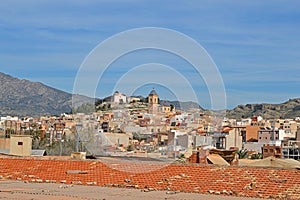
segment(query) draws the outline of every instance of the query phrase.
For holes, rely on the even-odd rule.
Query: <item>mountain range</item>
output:
[[[72,103],[72,94],[47,86],[39,82],[32,82],[27,80],[15,78],[9,75],[0,72],[0,116],[4,116],[8,115],[15,116],[32,116],[53,115],[57,115],[71,111]],[[228,118],[243,118],[260,115],[265,118],[294,118],[300,116],[300,98],[295,99],[291,99],[286,102],[279,104],[253,104],[239,105],[233,109],[225,111]],[[181,109],[186,110],[193,108],[197,108],[202,109],[200,105],[194,102],[179,102],[177,101],[171,102],[170,103]],[[91,98],[80,95],[76,95],[76,103],[78,106],[79,102],[91,102]]]
[[[294,99],[290,99],[287,101],[283,103],[279,104],[270,104],[266,103],[258,104],[253,104],[239,105],[233,109],[231,110],[227,110],[226,116],[229,118],[235,118],[235,119],[251,117],[252,116],[262,116],[263,118],[270,119],[281,119],[279,118],[286,119],[284,118],[293,119],[297,117],[300,117],[300,98],[296,98]]]
[[[64,112],[70,112],[71,110],[72,95],[66,92],[53,88],[47,86],[41,83],[37,82],[32,82],[27,80],[15,78],[0,72],[0,115],[3,116],[7,115],[16,116],[29,116],[52,115],[57,115]]]

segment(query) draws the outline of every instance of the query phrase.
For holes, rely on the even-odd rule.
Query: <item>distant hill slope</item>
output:
[[[295,98],[297,99],[291,99],[286,102],[279,104],[265,104],[267,103],[259,104],[252,104],[240,105],[233,109],[227,111],[227,117],[230,118],[244,118],[254,116],[261,116],[267,119],[282,118],[292,118],[299,117],[300,115],[300,98]]]
[[[31,82],[27,80],[22,80],[10,76],[0,72],[0,116],[12,115],[21,116],[29,116],[52,115],[57,115],[64,112],[70,112],[71,110],[72,95],[66,92],[56,89],[47,86],[41,83],[37,82]]]
[[[186,102],[174,101],[170,101],[170,104],[174,105],[176,109],[187,111],[191,109],[199,109],[204,110],[198,103],[190,101]]]
[[[0,72],[0,116],[12,115],[15,116],[30,116],[53,115],[58,115],[62,113],[71,111],[72,99],[72,94],[50,87],[38,82],[31,82],[27,80],[22,80],[10,76]],[[300,98],[295,98],[281,104],[252,104],[240,105],[231,110],[227,110],[227,117],[232,118],[243,118],[260,115],[266,118],[294,118],[300,116]],[[169,101],[169,103],[173,105],[178,109],[187,110],[195,108],[203,109],[199,104],[192,102],[187,102]],[[83,103],[90,102],[90,103],[94,101],[94,99],[79,95],[75,95],[75,99],[74,101],[77,106]]]

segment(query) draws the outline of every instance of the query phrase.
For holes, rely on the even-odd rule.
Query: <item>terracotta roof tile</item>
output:
[[[282,199],[286,198],[293,199],[300,199],[300,171],[296,170],[244,167],[226,167],[191,164],[187,165],[179,164],[175,164],[165,165],[157,163],[136,162],[114,161],[105,162],[86,160],[87,161],[65,160],[45,160],[33,158],[0,158],[0,176],[3,179],[26,180],[34,182],[51,182],[71,184],[95,185],[104,186],[138,188],[155,188],[161,190],[170,190],[188,192],[209,193],[220,193],[224,195],[230,195],[254,197],[262,197],[266,198],[271,197]],[[87,172],[81,174],[71,173],[67,173],[68,170],[77,170]]]

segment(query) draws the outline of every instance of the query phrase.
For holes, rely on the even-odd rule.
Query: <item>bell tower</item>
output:
[[[158,96],[154,88],[153,88],[149,94],[148,97],[148,113],[153,114],[157,114],[158,112]]]

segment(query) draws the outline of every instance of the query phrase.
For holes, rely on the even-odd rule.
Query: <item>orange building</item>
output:
[[[246,141],[250,141],[248,140],[252,141],[254,140],[258,141],[258,131],[259,131],[261,127],[259,126],[255,126],[247,125],[246,128]]]

